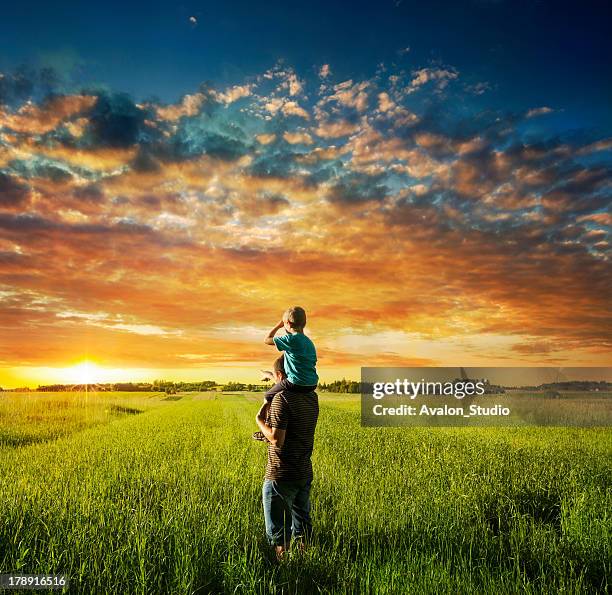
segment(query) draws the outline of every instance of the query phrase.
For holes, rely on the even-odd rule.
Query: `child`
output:
[[[319,379],[316,370],[317,355],[314,344],[303,332],[306,322],[306,314],[303,308],[296,306],[288,309],[284,314],[282,319],[267,335],[264,342],[270,345],[276,345],[277,349],[284,352],[284,358],[276,360],[274,374],[264,371],[264,375],[276,382],[265,394],[265,400],[269,405],[276,394],[284,390],[308,393],[315,391]],[[288,333],[279,337],[275,337],[276,332],[283,326]],[[259,440],[265,439],[260,432],[255,432],[252,437]],[[283,373],[279,373],[280,367],[284,368]]]
[[[283,318],[268,334],[263,342],[267,344],[276,346],[278,350],[284,352],[284,365],[286,377],[266,392],[266,400],[271,401],[274,395],[283,390],[289,390],[295,392],[311,392],[315,390],[319,379],[316,370],[317,355],[314,343],[303,333],[306,322],[306,314],[303,308],[297,306],[289,308],[284,314]],[[288,334],[279,337],[275,337],[276,332],[283,326]]]

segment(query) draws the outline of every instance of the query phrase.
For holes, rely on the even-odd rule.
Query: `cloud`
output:
[[[284,115],[289,116],[293,115],[302,118],[306,119],[310,119],[308,112],[303,108],[295,101],[286,101],[282,107],[282,111]]]
[[[248,153],[253,142],[241,125],[240,121],[233,118],[231,114],[215,116],[217,111],[213,110],[208,114],[203,114],[196,117],[181,120],[170,144],[171,148],[170,156],[174,154],[181,159],[188,159],[198,155],[205,154],[228,160],[235,160]]]
[[[266,110],[272,114],[272,115],[276,115],[282,108],[285,102],[282,98],[271,98],[264,106]]]
[[[330,202],[348,204],[361,203],[369,201],[382,201],[386,196],[388,191],[382,182],[382,176],[371,176],[359,173],[354,173],[346,176],[339,181],[331,185],[327,196]]]
[[[362,112],[366,110],[368,106],[368,95],[367,91],[370,86],[369,81],[363,81],[359,83],[355,83],[351,80],[347,80],[332,87],[334,92],[321,101],[321,104],[335,101],[338,105],[349,108],[353,108],[358,112]]]
[[[542,106],[544,107],[533,108],[527,111],[526,116],[527,119],[535,117],[542,115],[545,115],[553,112],[554,110],[551,108],[546,106]]]
[[[0,318],[4,340],[0,358],[11,363],[65,361],[91,336],[92,350],[103,360],[142,365],[188,365],[266,362],[270,352],[240,336],[219,337],[220,329],[241,326],[265,330],[272,312],[282,312],[288,303],[302,303],[312,314],[312,331],[327,367],[417,361],[442,364],[469,353],[474,359],[537,363],[552,357],[582,365],[609,362],[609,297],[611,140],[594,132],[545,138],[525,114],[469,109],[474,90],[450,83],[460,76],[452,67],[419,69],[410,75],[398,71],[331,84],[329,67],[306,78],[280,64],[257,77],[220,91],[202,85],[170,106],[153,99],[140,103],[119,92],[83,92],[44,96],[39,76],[6,75],[0,132]],[[369,348],[351,349],[341,342],[343,328]],[[394,348],[377,346],[375,338],[394,331]],[[418,91],[428,86],[435,92],[426,102]]]
[[[313,140],[311,136],[306,132],[301,131],[291,132],[286,131],[283,136],[283,137],[288,143],[293,144],[312,144]]]
[[[245,215],[249,217],[258,217],[275,215],[284,211],[290,204],[286,197],[282,195],[263,191],[253,197],[243,198],[235,203],[238,211],[241,215]]]
[[[2,119],[3,127],[15,132],[43,134],[57,128],[59,124],[92,108],[98,99],[94,96],[90,95],[76,95],[68,96],[50,97],[39,106],[30,102],[26,102],[14,113],[7,111],[3,112],[0,107],[0,115]]]
[[[158,117],[163,120],[175,121],[183,117],[191,117],[197,115],[206,99],[206,95],[202,93],[197,93],[195,94],[186,94],[178,104],[166,106],[155,106],[155,110]]]
[[[336,121],[321,121],[315,130],[315,133],[322,138],[336,138],[353,134],[359,130],[359,124],[347,121],[348,120],[340,120]]]
[[[276,139],[276,134],[269,134],[263,133],[256,136],[257,141],[264,145],[268,144],[272,142]]]
[[[216,92],[212,95],[218,100],[227,105],[242,98],[248,97],[252,94],[253,84],[246,84],[244,85],[237,85],[232,87],[228,89],[224,92]]]
[[[458,78],[459,74],[456,69],[450,67],[448,68],[423,68],[414,72],[413,77],[411,81],[405,90],[408,94],[413,93],[423,86],[430,82],[433,82],[437,91],[445,89],[449,82]]]
[[[104,146],[112,148],[125,148],[131,146],[142,140],[146,129],[145,120],[153,115],[136,105],[126,93],[116,93],[108,94],[104,93],[99,95],[95,104],[89,114],[89,129],[88,133],[91,139],[91,143],[97,146]]]
[[[482,95],[492,89],[492,84],[486,81],[483,81],[472,84],[465,85],[465,90],[469,93],[476,95]]]
[[[383,92],[378,95],[379,105],[379,110],[382,112],[387,112],[393,109],[396,105],[390,97],[388,93]]]
[[[549,342],[543,341],[531,341],[533,342],[519,343],[512,346],[511,349],[521,354],[526,354],[530,355],[534,354],[539,356],[549,354],[555,351],[559,351],[561,347],[557,347]]]
[[[308,120],[310,118],[310,114],[294,100],[290,100],[285,97],[273,97],[269,98],[264,98],[264,109],[274,116],[278,114],[282,114],[287,117],[294,116]]]
[[[53,94],[59,92],[64,82],[62,73],[58,72],[53,66],[45,65],[34,67],[27,65],[22,65],[10,72],[0,72],[0,106],[10,106],[22,104],[27,101],[43,101]]]
[[[597,223],[608,226],[612,226],[612,214],[605,212],[601,212],[599,213],[594,213],[580,216],[578,219],[579,222],[592,222]]]
[[[612,149],[612,139],[608,138],[609,139],[604,139],[593,142],[581,147],[577,151],[577,155],[585,155],[601,151],[607,151]]]
[[[303,88],[303,84],[297,77],[293,72],[288,78],[288,82],[289,94],[293,96],[301,93]]]
[[[30,193],[29,187],[15,176],[0,172],[0,208],[12,208],[21,206],[26,202],[29,197]]]

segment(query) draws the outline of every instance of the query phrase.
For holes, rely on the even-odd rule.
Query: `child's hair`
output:
[[[279,373],[279,372],[284,376],[286,375],[284,365],[284,354],[283,354],[275,360],[273,365],[273,369],[275,373]]]
[[[294,306],[287,309],[285,313],[285,317],[291,328],[301,330],[305,327],[306,323],[306,314],[303,308],[298,306]]]

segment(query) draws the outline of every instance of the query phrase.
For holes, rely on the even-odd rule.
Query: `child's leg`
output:
[[[314,392],[318,385],[298,385],[293,383],[286,379],[282,379],[285,384],[285,388],[290,391],[294,392],[307,393]]]
[[[265,392],[265,397],[266,401],[271,402],[274,396],[278,393],[289,388],[291,384],[286,378],[282,378],[284,379],[277,383]]]

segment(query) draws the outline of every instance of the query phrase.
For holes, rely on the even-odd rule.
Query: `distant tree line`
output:
[[[87,390],[96,391],[114,391],[137,392],[160,392],[171,394],[178,392],[218,390],[218,385],[215,381],[177,382],[162,380],[156,380],[152,383],[144,382],[125,382],[94,384],[87,385],[83,384],[70,385],[66,384],[41,385],[35,390],[42,392],[83,391]]]
[[[156,380],[152,382],[125,382],[92,384],[88,385],[82,384],[62,384],[40,385],[35,390],[27,387],[15,389],[6,389],[15,392],[27,392],[31,391],[46,392],[70,392],[101,391],[146,392],[162,392],[168,394],[174,394],[178,392],[198,392],[207,391],[238,392],[242,391],[255,392],[262,392],[268,389],[269,385],[236,382],[231,380],[225,384],[219,384],[214,381],[208,380],[192,382],[178,382],[162,380]],[[361,383],[354,381],[344,379],[318,385],[318,390],[322,391],[342,393],[361,393]]]
[[[605,381],[559,381],[561,382],[544,383],[538,386],[524,386],[519,388],[523,390],[546,390],[569,391],[583,392],[602,391],[612,391],[612,383]]]
[[[218,386],[216,382],[208,380],[192,382],[177,382],[162,380],[155,380],[149,389],[143,389],[155,392],[163,392],[167,394],[174,394],[178,392],[208,391],[212,390],[216,390]],[[116,391],[129,391],[129,388],[123,388],[124,385],[120,384],[115,384],[115,386],[119,386],[119,388],[115,388]]]
[[[178,382],[162,380],[156,380],[151,383],[143,382],[128,382],[85,385],[81,384],[75,385],[61,384],[41,385],[36,389],[31,389],[27,387],[4,390],[14,392],[28,392],[33,390],[43,392],[56,392],[69,391],[82,392],[86,390],[95,391],[158,392],[169,394],[174,394],[178,392],[198,392],[207,391],[238,392],[242,391],[255,392],[264,392],[269,385],[245,383],[230,381],[225,384],[219,384],[215,381],[209,380],[190,382]],[[542,384],[537,386],[530,386],[516,387],[522,390],[592,391],[612,391],[612,383],[604,381],[567,381]],[[362,382],[343,379],[325,383],[319,383],[318,390],[324,392],[360,394],[362,390]],[[499,391],[503,393],[503,387],[492,387]],[[371,391],[371,387],[364,386],[364,389]]]
[[[268,389],[268,385],[254,384],[246,383],[248,384],[230,381],[226,384],[221,386],[220,390],[224,392],[237,391],[262,392]]]
[[[188,382],[182,381],[178,382],[162,380],[156,380],[152,382],[128,382],[85,384],[62,384],[40,385],[35,389],[23,388],[11,389],[15,392],[27,392],[31,391],[46,392],[83,392],[87,390],[94,391],[150,392],[162,392],[168,394],[174,394],[178,392],[227,391],[238,391],[261,392],[267,389],[266,385],[235,382],[231,381],[225,384],[220,384],[211,380]]]
[[[329,383],[320,383],[317,388],[322,391],[338,393],[361,393],[361,383],[356,381],[349,380],[344,379],[340,380],[336,380]]]

